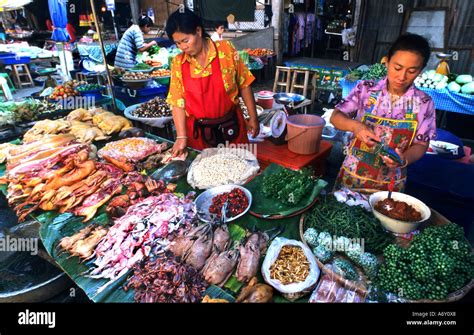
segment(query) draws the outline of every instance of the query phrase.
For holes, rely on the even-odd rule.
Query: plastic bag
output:
[[[356,292],[352,290],[347,289],[337,282],[333,275],[329,273],[324,273],[321,278],[316,288],[311,295],[309,302],[312,303],[333,303],[337,302],[352,303],[360,303],[365,301],[365,297]],[[331,269],[329,264],[326,268]]]
[[[242,185],[249,179],[255,176],[258,172],[260,168],[257,158],[253,153],[241,147],[237,143],[236,147],[210,148],[204,149],[191,164],[187,177],[187,181],[193,188],[206,189],[218,186],[230,184]],[[196,172],[197,167],[203,158],[207,158],[211,156],[223,155],[230,154],[235,155],[245,160],[247,166],[245,171],[237,177],[229,177],[225,183],[215,179],[212,183],[210,183],[199,179]]]
[[[320,274],[320,270],[318,266],[315,258],[310,249],[300,241],[292,240],[280,237],[274,239],[269,248],[263,263],[261,271],[264,279],[267,283],[283,294],[284,297],[291,301],[295,300],[311,292],[311,291],[315,286],[318,280]],[[305,280],[301,282],[284,285],[279,280],[271,279],[270,272],[270,267],[277,259],[283,246],[287,246],[288,245],[301,247],[310,265],[309,273]]]
[[[339,202],[347,204],[349,206],[362,206],[366,211],[370,212],[372,211],[370,205],[368,201],[368,197],[360,193],[356,192],[353,191],[347,188],[341,188],[341,189],[335,192],[334,191],[334,195]]]

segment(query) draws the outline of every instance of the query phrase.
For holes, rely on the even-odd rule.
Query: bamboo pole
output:
[[[103,44],[102,35],[99,24],[98,23],[98,18],[96,14],[95,6],[95,2],[94,0],[90,0],[91,5],[94,18],[94,21],[98,35],[100,45],[103,58],[103,62],[105,66],[107,79],[110,88],[112,99],[112,103],[114,111],[117,111],[117,108],[115,100],[115,96],[113,88],[113,81],[112,83],[111,77],[108,66],[107,66],[105,49]]]

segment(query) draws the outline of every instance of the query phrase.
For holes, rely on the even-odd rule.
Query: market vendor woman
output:
[[[387,77],[376,83],[369,81],[361,81],[342,102],[337,105],[331,118],[331,123],[340,130],[352,132],[354,137],[349,145],[346,156],[337,179],[335,188],[343,187],[387,190],[389,183],[393,177],[395,191],[403,191],[406,184],[406,167],[420,159],[427,150],[430,139],[435,138],[436,128],[436,118],[434,104],[429,96],[416,88],[412,83],[426,65],[430,55],[430,48],[428,42],[419,35],[410,34],[401,36],[396,40],[389,50],[387,64]],[[377,142],[383,143],[394,149],[400,159],[391,159],[380,147]]]
[[[174,58],[171,67],[171,78],[169,94],[167,100],[173,111],[173,118],[177,134],[176,141],[173,150],[175,155],[181,154],[187,146],[200,150],[205,148],[227,143],[248,143],[247,130],[254,138],[259,131],[255,102],[250,85],[255,79],[238,55],[231,43],[227,41],[219,41],[213,42],[205,32],[200,17],[187,9],[183,12],[177,11],[168,18],[166,29],[167,34],[183,52]],[[249,122],[245,122],[239,106],[239,93],[247,108],[250,117]]]
[[[115,66],[125,69],[129,69],[135,66],[137,62],[136,57],[138,52],[144,52],[154,45],[156,45],[156,41],[152,41],[148,43],[144,43],[144,39],[143,34],[147,34],[153,24],[153,22],[149,16],[142,16],[138,21],[138,25],[133,25],[125,31],[118,45],[115,60]]]

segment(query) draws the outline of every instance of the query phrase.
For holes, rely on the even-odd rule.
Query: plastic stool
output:
[[[9,73],[0,73],[0,77],[2,77],[6,79],[11,92],[13,93],[15,91],[15,87],[11,79],[8,74]]]

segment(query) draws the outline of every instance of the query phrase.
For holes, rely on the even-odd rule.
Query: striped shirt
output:
[[[144,41],[143,34],[138,25],[133,25],[127,29],[119,43],[117,50],[115,61],[115,66],[127,69],[131,68],[136,65],[136,57],[138,50],[144,45]]]

